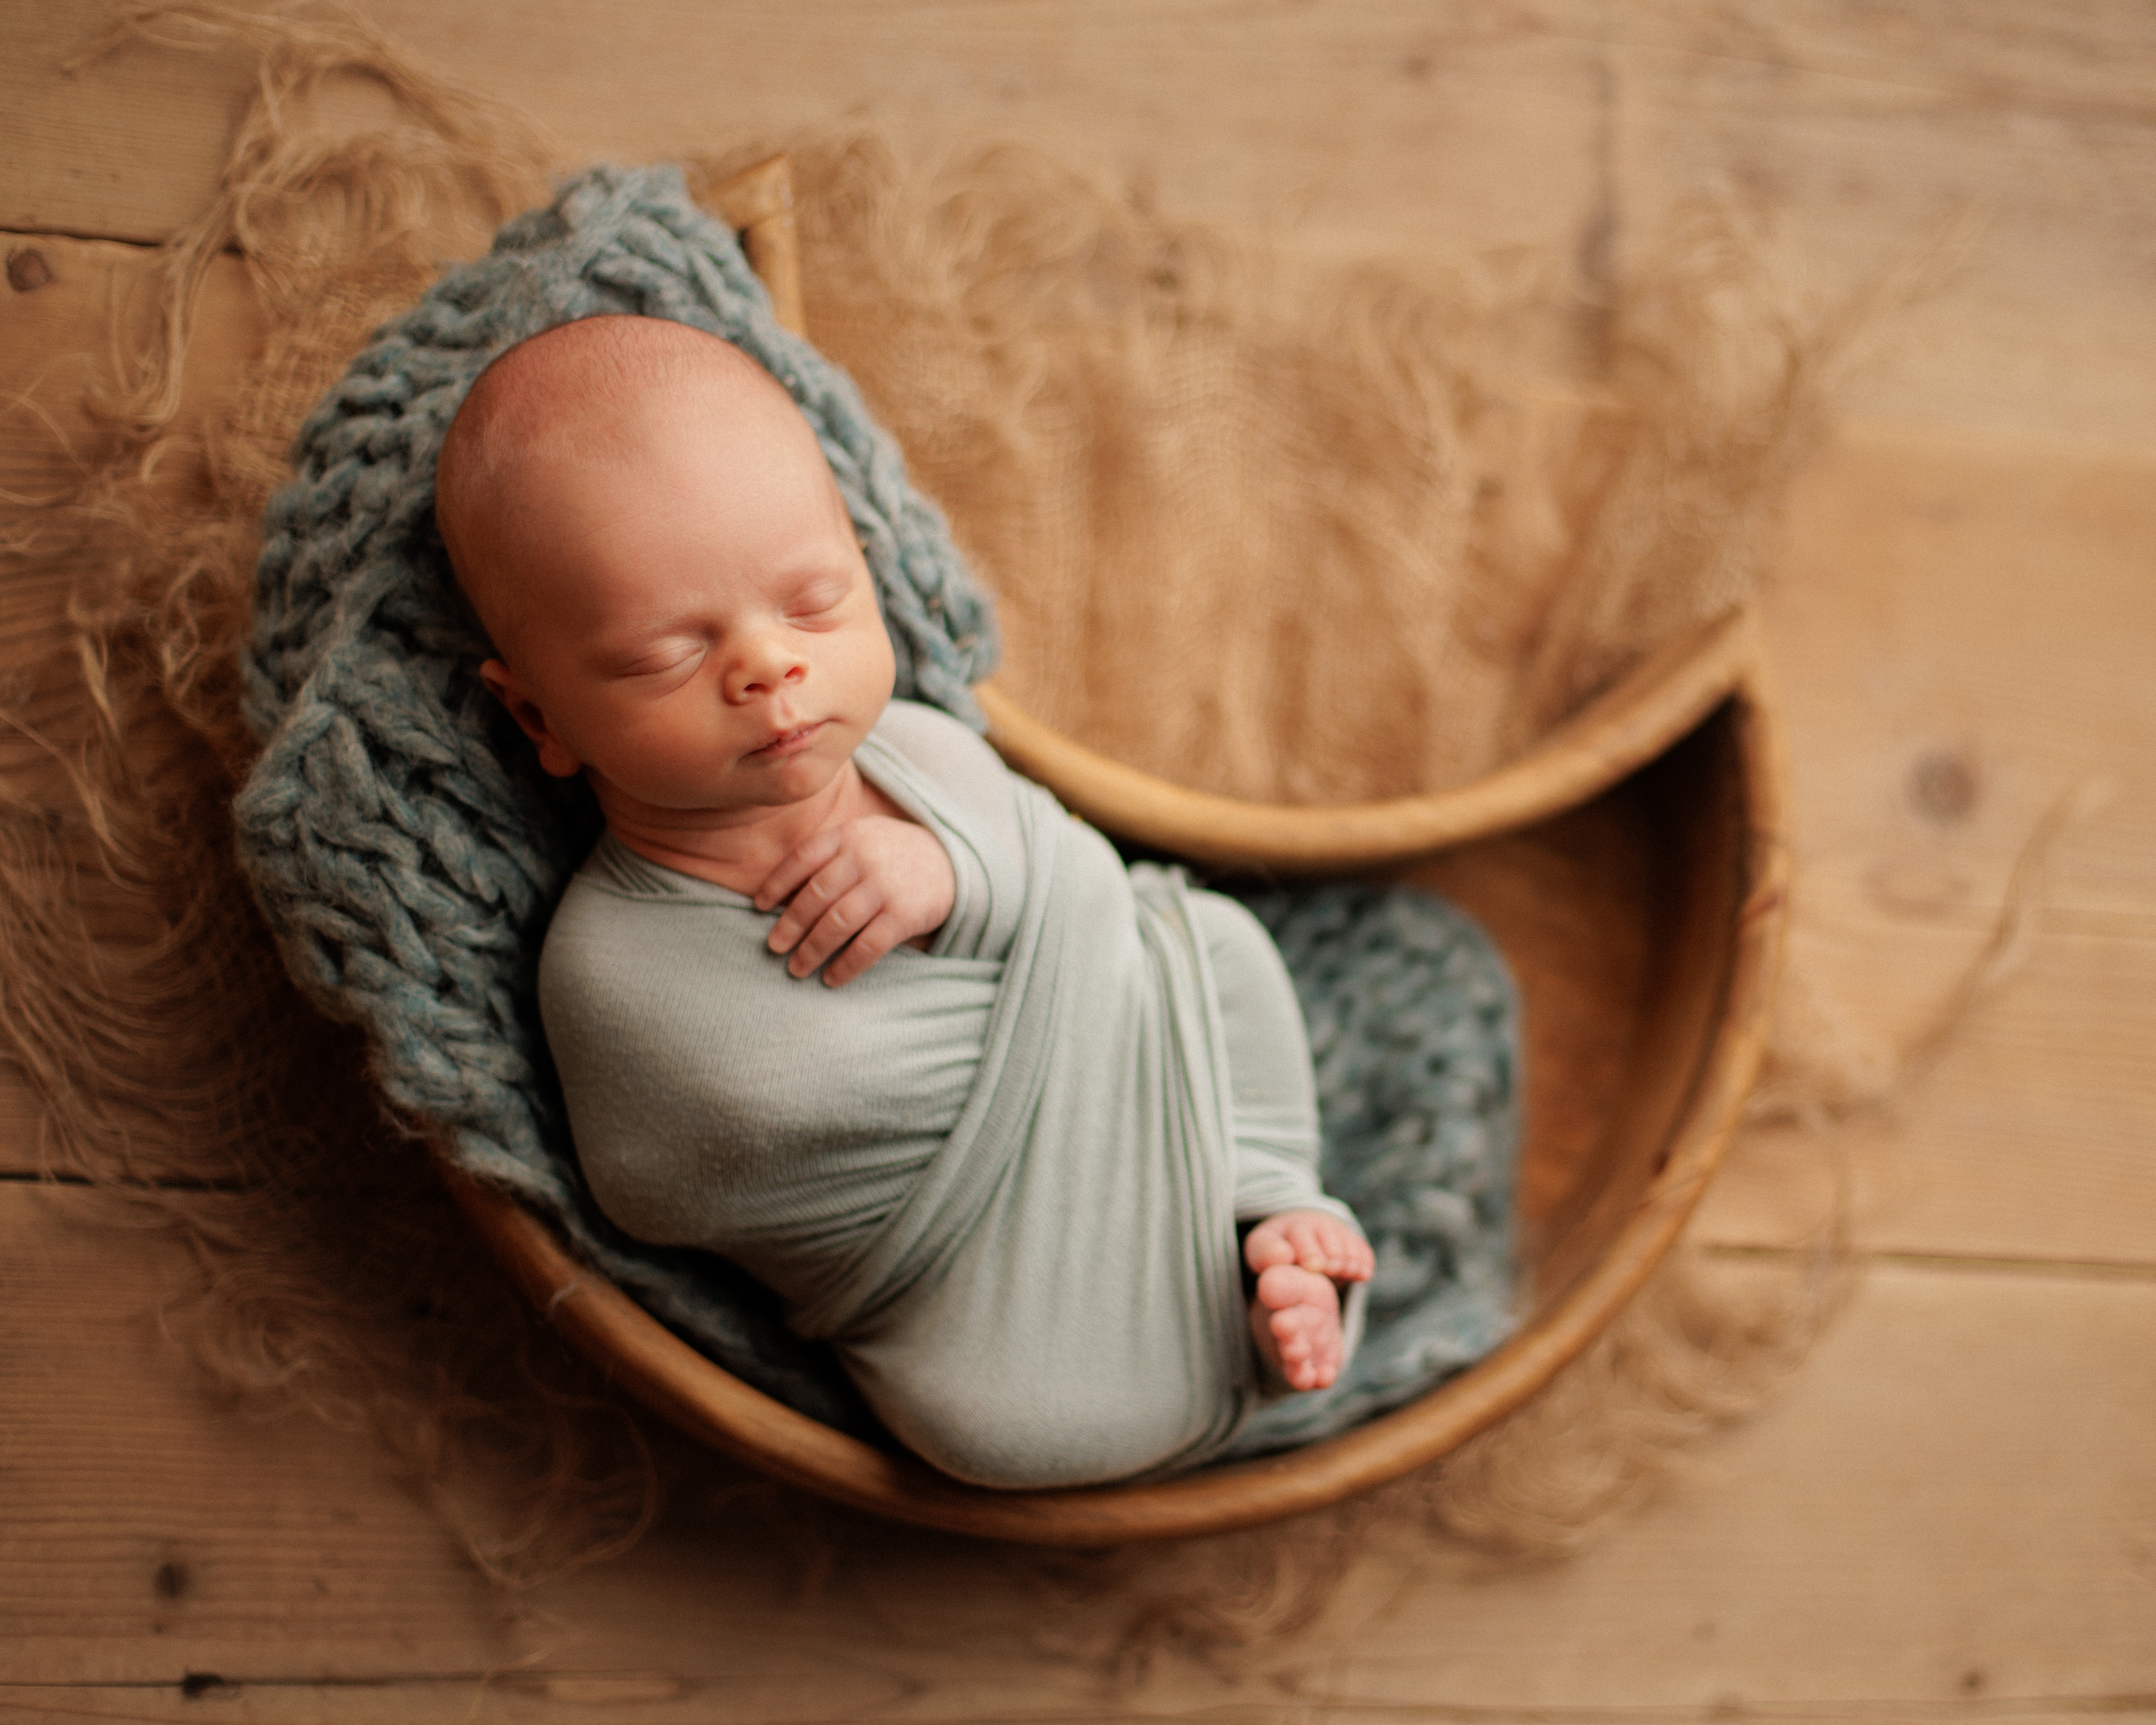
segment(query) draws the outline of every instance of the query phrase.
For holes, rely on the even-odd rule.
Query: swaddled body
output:
[[[959,883],[952,914],[926,953],[900,948],[843,989],[805,988],[765,943],[773,918],[747,898],[603,842],[557,912],[542,966],[542,1003],[583,1166],[603,1209],[634,1235],[722,1251],[783,1294],[803,1333],[829,1337],[878,1414],[909,1446],[957,1477],[1000,1486],[1082,1484],[1202,1462],[1229,1444],[1260,1397],[1234,1224],[1303,1207],[1342,1209],[1321,1194],[1308,1061],[1288,978],[1260,927],[1233,902],[1187,890],[1170,871],[1126,869],[1105,841],[1003,765],[970,731],[932,710],[896,702],[855,757],[859,768],[946,845]]]
[[[613,316],[559,327],[511,349],[478,378],[443,444],[435,512],[460,581],[499,651],[480,671],[554,773],[587,780],[608,832],[559,909],[545,956],[542,1005],[585,1173],[603,1209],[632,1235],[726,1252],[778,1290],[802,1333],[827,1337],[899,1436],[957,1476],[1004,1486],[1082,1483],[1197,1462],[1222,1450],[1255,1404],[1261,1373],[1282,1391],[1331,1384],[1349,1346],[1337,1290],[1369,1277],[1372,1255],[1350,1214],[1318,1193],[1310,1064],[1286,973],[1253,918],[1158,870],[1126,870],[1111,849],[951,720],[890,703],[895,664],[868,570],[823,454],[787,395],[734,348],[673,323]]]

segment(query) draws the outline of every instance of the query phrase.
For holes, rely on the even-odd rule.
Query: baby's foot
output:
[[[1358,1230],[1325,1211],[1288,1211],[1268,1219],[1251,1230],[1245,1243],[1245,1261],[1258,1277],[1250,1318],[1261,1359],[1295,1391],[1326,1389],[1337,1378],[1344,1351],[1337,1284],[1368,1280],[1374,1266],[1373,1255]]]
[[[1342,1363],[1343,1339],[1337,1291],[1331,1280],[1289,1264],[1276,1265],[1260,1274],[1250,1309],[1251,1328],[1262,1361],[1292,1389],[1304,1391],[1327,1388],[1335,1381]]]
[[[1250,1270],[1260,1275],[1275,1266],[1291,1264],[1341,1283],[1368,1281],[1374,1271],[1374,1254],[1359,1230],[1330,1213],[1320,1210],[1291,1210],[1277,1214],[1252,1227],[1245,1241],[1245,1258]]]

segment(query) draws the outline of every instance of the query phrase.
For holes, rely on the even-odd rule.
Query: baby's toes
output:
[[[1295,1253],[1293,1261],[1304,1269],[1320,1275],[1329,1276],[1334,1273],[1329,1234],[1323,1224],[1332,1220],[1329,1217],[1302,1214],[1285,1219],[1282,1229],[1283,1235]]]
[[[1283,1374],[1294,1389],[1306,1391],[1328,1387],[1335,1379],[1339,1368],[1339,1327],[1336,1317],[1314,1306],[1300,1306],[1274,1313],[1271,1319]]]
[[[1277,1360],[1281,1373],[1291,1388],[1302,1390],[1315,1387],[1315,1339],[1312,1332],[1311,1317],[1307,1308],[1296,1307],[1272,1313],[1270,1321]]]
[[[1298,1260],[1297,1250],[1287,1235],[1283,1223],[1277,1218],[1266,1219],[1251,1229],[1245,1239],[1244,1260],[1252,1272],[1260,1274],[1276,1266],[1291,1265]]]
[[[1271,1342],[1271,1353],[1284,1379],[1296,1391],[1327,1388],[1337,1378],[1342,1353],[1337,1298],[1330,1280],[1293,1266],[1279,1266],[1260,1276],[1257,1303],[1266,1312],[1263,1326]]]
[[[1296,1250],[1295,1261],[1306,1271],[1331,1278],[1356,1280],[1354,1247],[1359,1244],[1359,1236],[1337,1219],[1324,1213],[1306,1213],[1291,1219],[1286,1231]]]

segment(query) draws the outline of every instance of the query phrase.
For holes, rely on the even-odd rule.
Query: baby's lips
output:
[[[828,721],[807,721],[785,728],[773,731],[766,738],[765,742],[749,752],[753,755],[762,755],[807,740]]]

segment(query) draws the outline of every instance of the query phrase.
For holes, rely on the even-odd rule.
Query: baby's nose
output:
[[[741,643],[724,680],[726,699],[737,702],[773,695],[782,687],[804,680],[808,669],[805,657],[777,631],[762,632]]]

